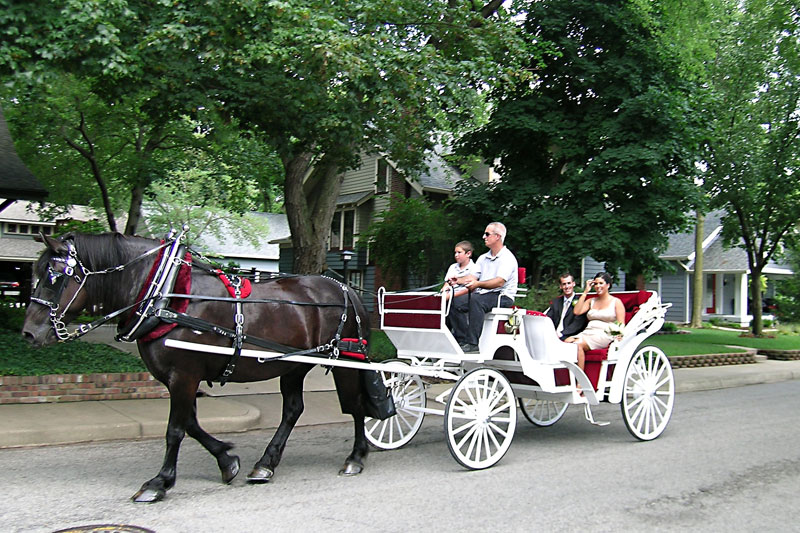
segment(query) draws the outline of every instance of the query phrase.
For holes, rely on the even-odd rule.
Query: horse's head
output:
[[[64,326],[77,316],[86,304],[86,292],[80,290],[85,279],[85,275],[79,261],[76,249],[71,237],[67,236],[57,239],[42,235],[41,237],[46,247],[36,264],[35,271],[36,286],[26,313],[22,334],[29,342],[39,346],[56,342],[65,331]]]

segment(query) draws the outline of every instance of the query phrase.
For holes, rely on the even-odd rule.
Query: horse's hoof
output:
[[[221,473],[223,482],[227,484],[231,483],[238,474],[240,470],[240,462],[238,456],[232,456],[231,458],[232,460],[225,466],[220,468]]]
[[[258,483],[260,484],[269,482],[272,478],[274,474],[273,470],[269,468],[261,466],[257,466],[247,475],[247,481],[250,483]]]
[[[131,499],[136,503],[154,503],[160,501],[165,497],[166,493],[165,489],[160,489],[144,488],[144,487],[138,491]]]
[[[348,476],[353,476],[362,473],[363,469],[363,464],[358,462],[352,461],[347,461],[339,472],[339,475]]]

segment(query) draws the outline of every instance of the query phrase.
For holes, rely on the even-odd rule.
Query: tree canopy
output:
[[[53,2],[44,7],[3,1],[5,36],[14,36],[14,43],[1,49],[0,69],[37,82],[49,68],[73,73],[90,84],[91,91],[109,105],[126,105],[144,117],[158,140],[169,123],[182,116],[235,122],[264,136],[277,153],[283,167],[285,204],[293,239],[297,272],[320,272],[324,262],[324,242],[333,214],[343,169],[353,165],[362,149],[381,150],[410,170],[421,165],[423,149],[432,145],[432,131],[461,131],[483,112],[485,94],[477,89],[526,75],[516,62],[523,43],[516,38],[516,26],[502,2],[418,2],[410,0],[371,1],[276,0],[187,3],[118,0],[107,2]],[[145,189],[152,182],[144,180],[139,183]]]
[[[723,236],[727,244],[741,247],[746,251],[751,279],[751,312],[754,317],[752,327],[755,334],[762,334],[761,305],[761,275],[770,260],[776,257],[787,238],[796,237],[800,215],[800,64],[800,14],[795,2],[780,0],[748,0],[731,4],[715,44],[716,57],[709,64],[710,90],[706,113],[710,122],[710,131],[706,147],[704,183],[711,196],[711,205],[726,210],[723,219]]]
[[[529,3],[524,32],[530,42],[551,43],[533,84],[525,82],[508,91],[502,90],[490,121],[465,143],[466,152],[480,151],[489,161],[499,161],[500,181],[486,186],[473,186],[463,192],[459,203],[469,210],[506,221],[520,258],[536,272],[546,270],[553,274],[587,256],[636,273],[653,267],[669,233],[682,227],[696,190],[692,180],[697,131],[689,107],[690,86],[681,72],[679,62],[661,38],[659,3],[581,0],[570,2],[546,0]]]

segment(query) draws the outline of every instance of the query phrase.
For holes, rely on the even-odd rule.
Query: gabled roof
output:
[[[425,160],[426,168],[416,179],[405,177],[411,186],[416,189],[418,193],[430,192],[447,194],[451,193],[457,183],[465,179],[462,175],[460,171],[450,164],[440,155],[435,151],[429,152]]]
[[[374,196],[374,192],[368,191],[366,192],[360,192],[341,195],[337,197],[336,206],[337,208],[358,207]]]
[[[17,155],[1,107],[0,108],[0,197],[13,201],[17,199],[35,201],[44,200],[48,193]],[[2,206],[7,206],[11,202],[4,202]]]
[[[259,244],[255,247],[247,241],[232,239],[219,239],[211,234],[203,234],[197,239],[198,243],[203,248],[226,258],[265,259],[278,260],[280,255],[280,246],[270,241],[289,237],[290,232],[287,218],[285,214],[280,214],[253,212],[246,215],[266,220],[268,233],[258,236]]]
[[[749,273],[749,266],[745,250],[739,247],[724,248],[721,236],[723,211],[717,210],[705,215],[703,232],[704,236],[703,247],[703,272]],[[688,273],[694,271],[695,251],[694,230],[683,233],[670,234],[667,249],[659,257],[664,260],[678,261]],[[770,261],[764,270],[764,274],[781,274],[792,275],[792,269],[786,265]]]

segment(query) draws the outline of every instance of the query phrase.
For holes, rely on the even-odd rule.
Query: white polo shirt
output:
[[[502,295],[507,296],[513,300],[517,291],[518,281],[518,263],[516,257],[507,247],[503,246],[496,256],[491,255],[491,250],[481,255],[476,263],[477,267],[480,271],[480,281],[484,281],[499,277],[505,280],[504,284],[500,287],[493,289],[478,288],[476,291],[481,294],[491,292],[500,292]]]
[[[452,264],[449,268],[444,279],[445,283],[453,277],[459,278],[471,274],[479,277],[480,273],[472,259],[470,259],[467,265],[462,269],[457,262]],[[454,289],[462,287],[464,285],[455,285]]]

